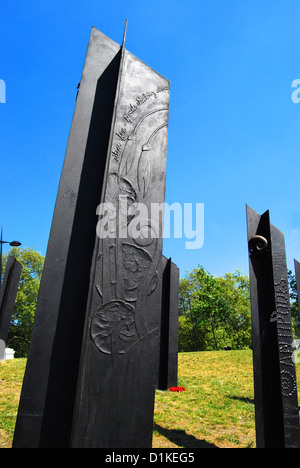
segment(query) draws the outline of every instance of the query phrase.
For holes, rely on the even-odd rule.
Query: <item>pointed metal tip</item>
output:
[[[125,45],[127,31],[128,19],[126,19],[125,27],[124,31],[123,40],[122,46],[124,49]]]

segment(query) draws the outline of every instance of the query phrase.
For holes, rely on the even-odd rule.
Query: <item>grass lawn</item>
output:
[[[254,403],[252,361],[252,353],[249,349],[240,351],[231,351],[184,353],[179,353],[178,385],[183,387],[187,390],[181,393],[161,392],[156,392],[155,419],[153,447],[159,447],[212,448],[230,447],[234,448],[255,447]]]
[[[177,393],[165,391],[156,391],[153,443],[153,448],[221,448],[225,447],[238,448],[255,447],[255,435],[252,362],[252,352],[249,350],[235,351],[202,352],[192,353],[179,353],[178,385],[185,388],[185,392]],[[10,448],[12,441],[19,397],[26,363],[26,359],[16,359],[8,361],[0,361],[0,448]],[[300,381],[298,377],[298,390],[300,387]]]

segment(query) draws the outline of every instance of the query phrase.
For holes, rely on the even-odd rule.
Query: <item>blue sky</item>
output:
[[[0,49],[0,79],[6,83],[6,103],[0,103],[0,223],[3,227],[5,240],[19,239],[24,247],[32,247],[45,255],[58,186],[79,83],[92,25],[121,44],[126,17],[129,23],[125,48],[171,81],[166,194],[167,203],[204,203],[204,246],[198,250],[186,250],[185,239],[164,239],[164,254],[178,264],[182,275],[201,264],[215,276],[239,269],[248,275],[248,261],[246,231],[246,203],[261,214],[269,208],[272,223],[285,233],[288,266],[293,269],[293,258],[300,260],[300,181],[299,159],[300,137],[300,103],[292,103],[292,81],[300,78],[300,3],[292,0],[204,0],[147,0],[29,1],[4,2],[1,8]]]

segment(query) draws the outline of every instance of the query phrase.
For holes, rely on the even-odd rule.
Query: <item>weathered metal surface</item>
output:
[[[161,300],[162,221],[151,216],[152,203],[164,203],[169,95],[169,82],[123,48],[106,172],[106,182],[102,196],[102,203],[108,204],[107,212],[99,216],[99,223],[107,233],[96,240],[84,335],[73,432],[72,447],[105,448],[151,447],[152,439],[155,386],[157,381]]]
[[[13,447],[31,448],[88,447],[151,447],[155,383],[157,379],[159,342],[158,338],[160,303],[162,232],[162,218],[153,220],[149,214],[138,221],[139,203],[150,210],[151,204],[164,202],[169,90],[169,82],[127,51],[121,47],[93,27],[87,52],[57,197],[38,302],[30,350],[22,390],[14,438]],[[96,209],[100,202],[112,203],[117,208],[116,231],[129,227],[125,234],[103,238],[96,237],[97,222]],[[121,213],[124,199],[131,209],[126,221]]]
[[[92,28],[80,84],[61,177],[58,192],[41,283],[31,344],[21,396],[13,446],[22,448],[69,447],[83,328],[88,294],[91,264],[96,234],[96,209],[100,201],[119,69],[120,55],[120,46],[96,29]]]
[[[177,386],[178,368],[178,327],[179,305],[179,269],[171,260],[163,256],[162,259],[162,304],[161,313],[160,336],[160,360],[157,389],[164,390]]]
[[[293,357],[293,341],[286,260],[284,237],[282,233],[270,223],[268,210],[261,216],[249,207],[247,208],[248,244],[249,248],[250,282],[252,323],[255,403],[256,421],[256,436],[258,448],[300,448],[299,416],[295,367]]]

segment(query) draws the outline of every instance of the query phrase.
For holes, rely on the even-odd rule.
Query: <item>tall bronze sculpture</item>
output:
[[[163,256],[162,259],[162,299],[160,333],[160,352],[158,381],[157,388],[161,390],[165,390],[177,386],[178,368],[178,326],[179,304],[179,269],[171,260]]]
[[[13,447],[151,447],[153,420],[154,394],[158,370],[159,328],[161,297],[162,219],[158,223],[151,218],[151,205],[164,203],[169,95],[169,82],[125,49],[126,28],[122,47],[96,29],[92,28],[63,167],[52,224],[38,302],[29,356],[22,389]]]
[[[103,205],[102,232],[96,241],[92,269],[78,386],[72,443],[73,447],[151,447],[154,399],[154,391],[156,380],[159,344],[160,290],[162,244],[162,224],[156,224],[150,217],[152,204],[164,202],[169,91],[169,83],[122,47],[114,113],[110,138],[106,175],[102,198]],[[105,225],[105,209],[108,217]]]
[[[270,223],[269,212],[260,215],[247,206],[248,247],[249,251],[251,303],[253,348],[254,386],[257,448],[300,448],[299,412],[298,405],[296,375],[293,353],[293,335],[292,331],[288,281],[284,237],[282,233]]]

